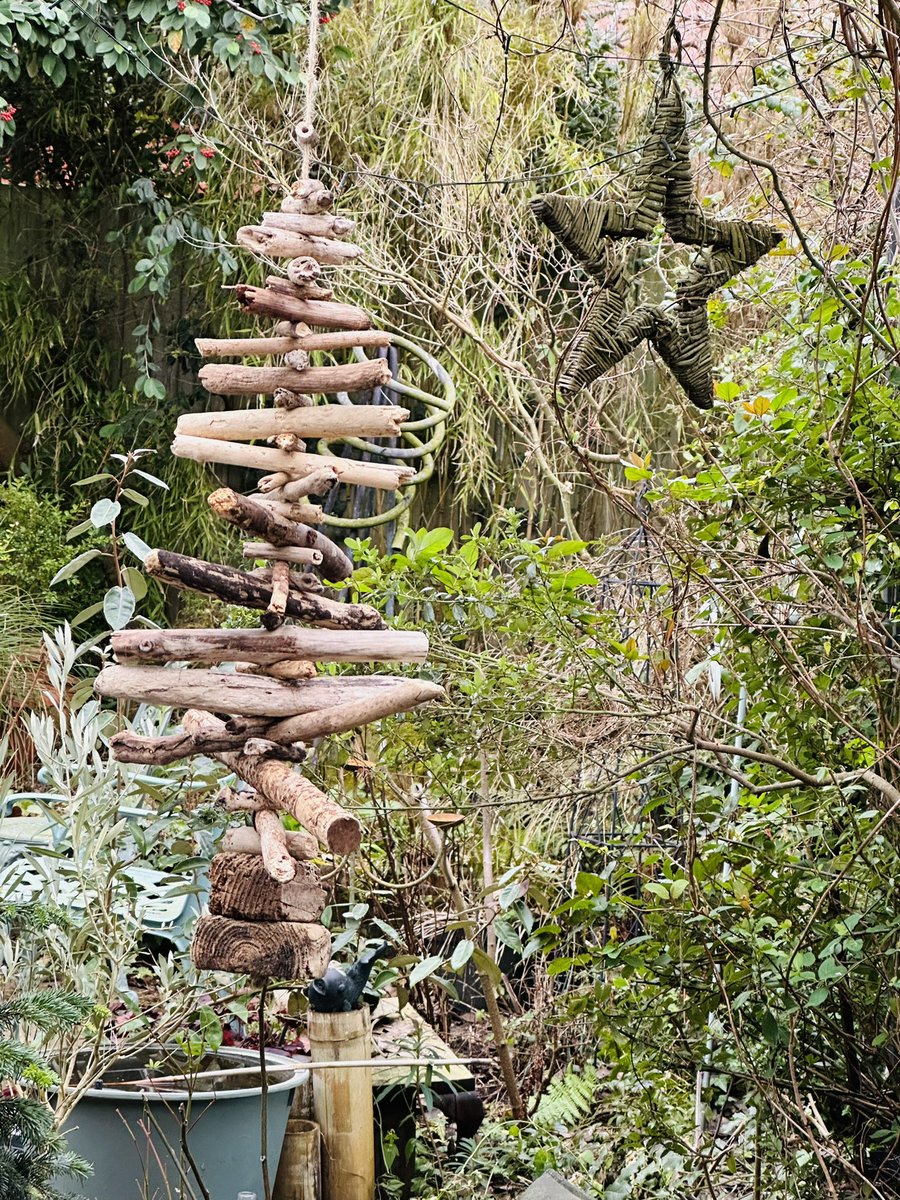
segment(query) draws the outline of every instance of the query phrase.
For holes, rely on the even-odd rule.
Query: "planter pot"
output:
[[[119,1060],[105,1078],[104,1086],[90,1089],[76,1107],[63,1130],[72,1150],[93,1164],[95,1174],[85,1182],[55,1181],[61,1194],[96,1200],[203,1200],[204,1193],[196,1181],[199,1174],[210,1200],[235,1200],[240,1192],[254,1193],[262,1200],[264,1192],[261,1159],[261,1080],[258,1073],[199,1079],[183,1090],[168,1084],[154,1092],[115,1086],[116,1082],[147,1077],[147,1061],[154,1061],[153,1076],[177,1074],[185,1068],[180,1052],[158,1048]],[[295,1068],[288,1058],[268,1054],[267,1150],[270,1181],[275,1179],[294,1089],[308,1079],[308,1071]],[[252,1067],[260,1062],[257,1051],[230,1049],[202,1059],[197,1071]]]

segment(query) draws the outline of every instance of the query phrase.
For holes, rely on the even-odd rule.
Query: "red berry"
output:
[[[262,52],[259,44],[256,40],[251,40],[250,44],[251,50],[253,54],[259,54]]]
[[[326,14],[319,18],[319,24],[325,24],[329,23],[331,19],[330,15]]]
[[[214,157],[216,153],[214,149],[207,147],[200,150],[203,157],[210,159]]]

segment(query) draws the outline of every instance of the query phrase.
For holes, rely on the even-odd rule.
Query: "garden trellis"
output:
[[[390,495],[428,472],[404,462],[402,449],[427,460],[453,399],[447,378],[438,378],[442,397],[394,378],[385,351],[395,341],[360,308],[336,300],[322,278],[323,266],[345,267],[358,259],[359,249],[347,240],[354,222],[332,213],[333,195],[321,181],[304,179],[275,211],[237,233],[238,244],[264,260],[287,260],[286,274],[269,274],[263,287],[241,284],[232,292],[245,311],[278,324],[263,336],[197,340],[205,358],[272,359],[279,365],[258,366],[215,362],[201,368],[200,381],[215,396],[272,396],[272,406],[192,413],[179,418],[172,449],[177,456],[265,472],[252,495],[220,487],[207,498],[213,513],[248,534],[243,556],[265,566],[243,570],[156,548],[145,558],[145,572],[162,583],[261,611],[260,629],[119,630],[111,639],[117,662],[101,671],[96,685],[99,695],[184,710],[179,732],[150,738],[126,730],[111,739],[118,760],[163,765],[191,755],[208,755],[224,763],[250,789],[223,793],[225,807],[249,815],[250,825],[228,830],[210,869],[210,911],[197,924],[191,953],[198,966],[264,978],[305,979],[323,974],[331,956],[330,934],[319,922],[326,898],[311,861],[322,847],[338,856],[354,852],[361,840],[361,824],[296,769],[311,741],[410,709],[443,695],[437,683],[382,674],[318,676],[314,663],[417,663],[425,660],[428,643],[422,632],[390,630],[376,608],[336,598],[323,583],[344,584],[354,568],[343,548],[322,533],[326,510],[312,501],[343,484]],[[391,403],[350,403],[351,394],[381,399],[386,386],[410,395],[423,416]],[[327,453],[331,443],[347,440],[368,454],[400,461],[364,461]],[[402,494],[381,516],[394,521],[410,503]],[[280,814],[292,816],[308,832],[288,832]],[[348,360],[313,363],[313,355],[347,356]],[[309,438],[324,439],[317,454],[306,451]],[[338,403],[314,403],[318,395],[338,396]],[[397,339],[415,355],[414,343]]]

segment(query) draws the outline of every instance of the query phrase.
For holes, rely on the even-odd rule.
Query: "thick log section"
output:
[[[285,682],[268,677],[200,669],[113,665],[103,668],[94,682],[97,695],[185,709],[194,708],[243,716],[281,718],[349,702],[365,700],[377,692],[389,690],[398,680],[390,676],[332,676]],[[267,729],[263,737],[271,739]]]
[[[249,758],[242,754],[224,753],[215,756],[255,789],[261,806],[285,811],[317,837],[320,843],[336,854],[345,855],[357,850],[361,840],[361,828],[359,822],[322,792],[310,781],[287,765],[273,760]],[[207,736],[224,730],[224,723],[204,711],[190,710],[184,716],[184,725],[190,732]]]
[[[410,710],[426,702],[443,698],[444,688],[428,681],[411,680],[397,682],[385,691],[357,700],[351,700],[335,706],[278,722],[267,731],[267,738],[288,743],[306,741],[366,725],[383,717]]]
[[[362,255],[362,250],[359,246],[331,238],[302,234],[270,226],[245,226],[237,230],[236,239],[238,245],[262,257],[293,259],[299,257],[309,257],[324,265],[347,266]]]
[[[322,533],[308,526],[288,520],[269,509],[228,488],[221,488],[208,497],[209,508],[218,516],[244,530],[259,535],[274,545],[303,547],[320,552],[323,569],[329,578],[336,581],[348,578],[353,573],[353,564],[344,552]]]
[[[262,859],[251,855],[216,854],[210,863],[210,881],[211,889],[209,908],[211,914],[244,920],[265,922],[286,921],[309,923],[317,921],[325,908],[326,892],[319,884],[316,870],[308,865],[298,866],[293,859],[290,864],[296,873],[291,881],[278,882],[268,873]]]
[[[317,237],[343,238],[354,231],[356,224],[353,220],[333,214],[300,214],[280,212],[265,212],[262,216],[262,226],[269,227]]]
[[[195,347],[203,358],[264,356],[285,354],[298,350],[306,351],[382,347],[391,345],[391,334],[377,330],[358,330],[360,331],[321,333],[299,333],[287,336],[210,339],[195,338]]]
[[[330,662],[424,662],[428,652],[428,637],[422,632],[384,629],[379,631],[341,631],[292,627],[283,627],[276,631],[237,629],[145,629],[116,631],[111,634],[112,649],[120,661],[159,664],[172,661],[187,661],[211,664],[240,660],[267,665],[290,659]]]
[[[331,954],[331,940],[329,932],[321,925],[290,922],[274,922],[258,923],[234,920],[221,916],[202,916],[195,927],[191,951],[192,962],[200,969],[232,972],[267,979],[302,980],[321,976],[328,967]]]
[[[247,558],[317,566],[321,564],[323,557],[321,551],[302,547],[292,547],[276,546],[266,542],[245,542],[242,548],[243,557]]]
[[[165,584],[215,597],[225,602],[262,610],[268,608],[272,592],[271,582],[240,570],[163,550],[152,550],[143,563],[147,574]],[[347,629],[379,630],[387,628],[376,608],[362,604],[344,604],[317,593],[292,589],[287,600],[286,615],[313,624],[332,629]]]
[[[402,425],[409,417],[409,410],[389,405],[364,405],[325,404],[295,408],[241,409],[228,411],[186,414],[177,419],[176,435],[242,441],[261,439],[286,434],[293,434],[304,438],[321,437],[395,437],[400,434]]]
[[[371,328],[371,320],[365,312],[357,307],[328,300],[304,299],[270,288],[263,289],[249,285],[241,284],[234,289],[241,308],[259,315],[330,329],[343,330],[367,330]]]
[[[261,840],[258,830],[250,826],[241,826],[227,829],[219,846],[222,853],[241,855],[261,855]],[[316,858],[320,853],[317,840],[305,832],[284,830],[286,850],[297,860],[308,860]]]
[[[356,392],[388,384],[391,379],[391,371],[386,359],[374,358],[359,362],[352,362],[333,366],[309,367],[299,370],[289,366],[279,367],[257,367],[228,364],[208,364],[200,369],[198,377],[201,384],[210,392],[217,395],[273,395],[279,389],[287,389],[300,394],[323,394],[343,392]]]
[[[261,470],[266,472],[283,471],[300,478],[323,466],[333,466],[340,482],[393,491],[409,482],[416,474],[413,468],[381,464],[370,464],[337,457],[279,450],[274,448],[222,441],[210,438],[176,436],[170,449],[176,457]]]

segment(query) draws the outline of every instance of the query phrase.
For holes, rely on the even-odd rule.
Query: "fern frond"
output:
[[[563,1074],[553,1079],[538,1105],[533,1118],[535,1124],[553,1128],[560,1126],[571,1128],[583,1123],[590,1115],[599,1083],[599,1078],[595,1067],[589,1064],[579,1070],[569,1065]]]

